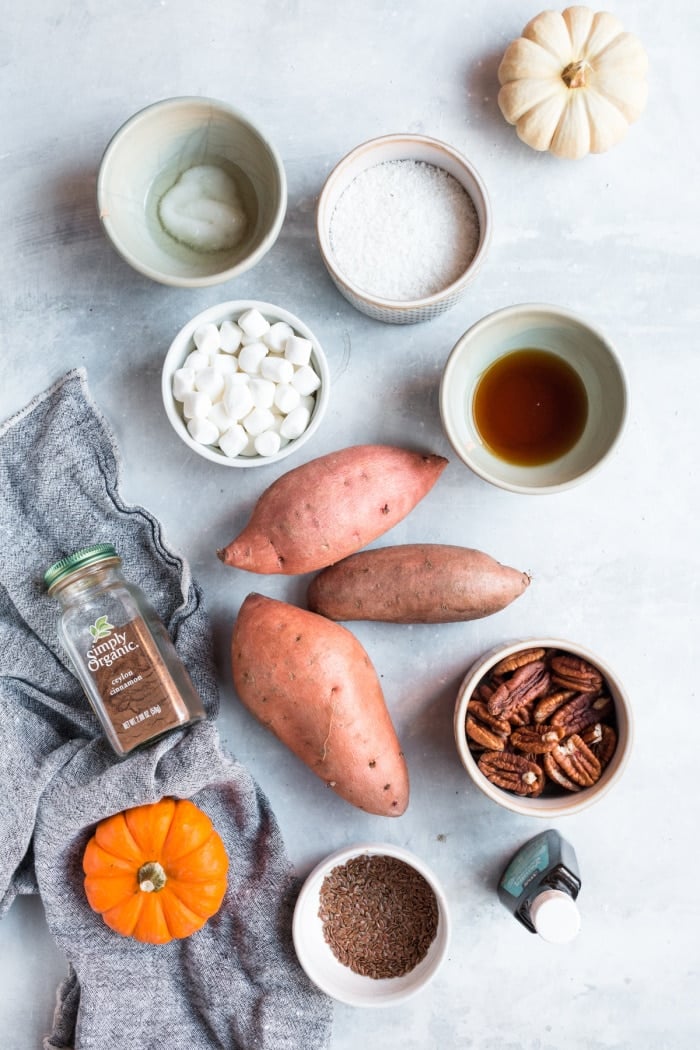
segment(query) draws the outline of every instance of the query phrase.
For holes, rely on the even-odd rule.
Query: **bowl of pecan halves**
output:
[[[461,685],[455,706],[454,733],[461,760],[475,784],[491,799],[516,813],[550,818],[575,813],[602,797],[620,778],[628,760],[632,741],[632,717],[629,701],[618,678],[597,656],[573,642],[547,638],[514,642],[491,651],[471,667]]]

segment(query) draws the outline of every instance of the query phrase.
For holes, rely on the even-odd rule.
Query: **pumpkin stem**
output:
[[[160,863],[154,861],[145,863],[139,870],[137,878],[139,883],[140,890],[144,892],[157,892],[163,889],[167,881],[166,873]]]
[[[591,67],[589,63],[584,60],[578,60],[580,61],[569,63],[562,72],[561,76],[567,87],[573,89],[587,86],[587,74]]]

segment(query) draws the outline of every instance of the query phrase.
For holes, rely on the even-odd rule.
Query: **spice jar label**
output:
[[[82,654],[89,672],[102,699],[115,732],[124,747],[130,749],[188,719],[188,714],[179,697],[178,689],[154,643],[150,631],[140,616],[118,627],[111,624],[105,616],[101,616],[89,627],[90,639]]]

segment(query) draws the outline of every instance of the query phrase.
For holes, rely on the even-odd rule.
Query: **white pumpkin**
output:
[[[498,102],[505,119],[515,125],[519,137],[532,148],[571,159],[608,150],[624,136],[630,123],[637,119],[645,107],[648,91],[646,80],[648,61],[646,53],[637,37],[625,31],[618,18],[606,12],[595,13],[587,7],[575,6],[560,12],[544,11],[531,20],[518,38],[506,50],[497,72],[501,86]]]

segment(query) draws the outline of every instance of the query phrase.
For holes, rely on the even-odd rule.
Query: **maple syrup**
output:
[[[474,394],[472,409],[475,423],[482,440],[495,455],[515,465],[536,466],[551,462],[571,450],[582,435],[588,415],[588,400],[584,384],[575,369],[555,353],[527,347],[507,353],[488,367],[479,380]]]

